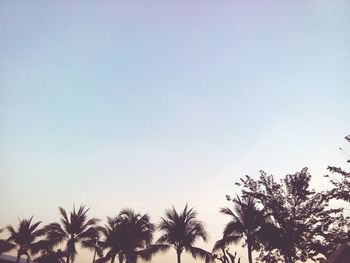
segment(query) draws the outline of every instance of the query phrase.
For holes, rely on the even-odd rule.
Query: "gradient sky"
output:
[[[246,174],[257,176],[260,169],[278,176],[298,171],[307,165],[313,175],[315,188],[324,188],[322,178],[329,164],[345,164],[345,157],[337,148],[346,145],[343,137],[350,132],[350,2],[346,0],[293,0],[287,1],[253,0],[109,1],[24,1],[2,0],[0,4],[0,160],[1,209],[0,227],[17,223],[17,218],[34,216],[46,223],[58,220],[58,205],[70,210],[74,202],[91,206],[90,215],[101,218],[116,215],[120,209],[129,206],[140,212],[149,212],[153,222],[158,222],[165,209],[174,205],[181,209],[187,202],[198,210],[200,219],[204,220],[210,233],[210,242],[203,246],[209,250],[222,231],[226,218],[218,213],[219,207],[226,206],[225,194],[234,194],[234,182]],[[173,252],[153,259],[155,263],[170,263],[176,260]],[[83,252],[76,263],[91,261],[91,254]],[[247,259],[244,249],[242,259]]]

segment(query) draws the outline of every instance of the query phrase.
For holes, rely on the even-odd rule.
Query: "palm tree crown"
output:
[[[32,223],[33,216],[29,219],[19,220],[19,224],[17,230],[16,230],[10,225],[6,227],[9,232],[10,236],[8,240],[12,244],[11,246],[16,248],[17,252],[17,257],[16,262],[20,262],[19,261],[22,255],[26,255],[29,262],[30,255],[38,243],[37,238],[45,234],[45,229],[40,229],[38,228],[42,221]]]
[[[243,239],[247,245],[249,263],[252,263],[252,252],[253,246],[256,241],[259,231],[264,223],[264,219],[263,212],[258,209],[255,199],[251,197],[243,197],[242,201],[239,197],[232,200],[234,204],[233,211],[229,208],[224,208],[220,209],[221,213],[231,216],[231,220],[226,226],[223,232],[223,238],[217,241],[214,247],[214,250],[222,249],[231,244],[236,243]]]
[[[66,210],[60,207],[59,206],[59,210],[61,215],[61,224],[57,223],[52,223],[46,226],[47,233],[47,237],[53,246],[57,245],[63,242],[66,242],[66,263],[73,262],[77,254],[76,245],[79,243],[84,247],[90,248],[91,240],[95,238],[98,234],[97,232],[96,224],[98,220],[94,218],[88,220],[87,213],[90,210],[81,205],[77,212],[74,206],[72,211],[68,217]]]
[[[187,203],[184,209],[181,213],[177,212],[174,207],[172,209],[166,210],[165,217],[161,219],[161,223],[159,224],[159,228],[162,233],[161,237],[158,239],[157,243],[163,245],[158,250],[164,251],[171,247],[172,247],[176,250],[178,263],[182,262],[181,261],[181,255],[183,251],[189,252],[195,258],[199,257],[203,259],[207,262],[212,261],[211,253],[208,252],[200,248],[193,246],[196,241],[200,239],[206,242],[208,238],[208,235],[204,227],[204,225],[201,221],[197,220],[197,212],[192,208],[188,208]]]
[[[108,223],[102,230],[104,238],[101,242],[101,246],[108,251],[105,257],[101,258],[98,262],[105,262],[109,260],[113,263],[117,256],[120,263],[121,263],[125,260],[128,263],[135,263],[138,258],[147,259],[147,247],[151,244],[155,227],[150,221],[149,215],[137,213],[131,209],[123,209],[115,219],[108,218]]]

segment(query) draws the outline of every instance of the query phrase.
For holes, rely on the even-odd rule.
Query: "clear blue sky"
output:
[[[1,205],[0,227],[17,223],[17,217],[28,217],[32,215],[47,222],[58,219],[58,205],[70,209],[73,203],[91,206],[91,215],[104,219],[106,215],[114,215],[123,207],[130,206],[139,211],[150,213],[153,221],[157,223],[165,208],[174,204],[180,209],[187,202],[197,208],[211,235],[210,247],[219,236],[226,219],[218,213],[218,207],[227,205],[224,195],[233,192],[234,182],[247,173],[256,176],[260,168],[280,176],[309,166],[316,179],[315,187],[322,187],[321,178],[329,164],[346,162],[338,148],[350,130],[350,2],[338,0],[241,1],[237,0],[165,1],[15,1],[0,1],[0,162]],[[175,262],[175,257],[171,254],[157,258],[154,262]],[[78,263],[91,257],[86,252]]]

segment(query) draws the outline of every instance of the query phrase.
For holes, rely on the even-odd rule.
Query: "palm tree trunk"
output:
[[[177,254],[177,263],[181,263],[181,252],[178,251]]]
[[[67,254],[66,263],[69,263],[70,261],[70,253],[68,252]]]
[[[248,257],[249,263],[253,263],[252,256],[252,246],[250,242],[246,242],[249,244],[247,244],[248,252]]]
[[[94,253],[93,258],[93,262],[91,263],[95,263],[96,255],[96,249],[97,251],[96,247]]]
[[[16,263],[19,263],[21,256],[20,252],[17,253]]]

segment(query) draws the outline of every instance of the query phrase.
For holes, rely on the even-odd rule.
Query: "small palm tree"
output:
[[[41,223],[41,221],[34,223],[32,223],[33,216],[29,220],[25,219],[19,221],[19,225],[16,231],[11,225],[7,226],[7,230],[9,231],[10,235],[8,241],[11,242],[17,251],[17,256],[16,263],[20,261],[21,256],[23,255],[27,256],[27,262],[31,261],[30,260],[30,255],[33,249],[38,243],[37,238],[45,234],[45,230],[38,228]]]
[[[192,245],[199,239],[201,239],[206,242],[208,238],[208,234],[205,230],[204,225],[201,221],[197,220],[197,212],[193,208],[189,209],[186,203],[184,210],[180,213],[177,212],[174,207],[172,209],[166,210],[165,217],[161,219],[161,222],[158,227],[162,233],[161,237],[157,240],[157,244],[150,247],[150,253],[163,252],[170,248],[174,248],[177,254],[177,262],[181,263],[181,254],[185,251],[190,253],[195,258],[201,258],[208,262],[212,261],[212,257],[211,253]]]
[[[14,249],[15,247],[15,245],[8,241],[4,239],[0,239],[0,255],[4,253],[8,252]],[[0,234],[3,230],[4,229],[0,229]]]
[[[252,253],[253,247],[258,237],[259,231],[264,223],[264,219],[263,212],[258,209],[256,203],[255,199],[251,197],[244,197],[242,201],[238,196],[232,200],[234,204],[233,211],[229,208],[224,208],[220,209],[220,213],[231,216],[231,220],[226,226],[223,232],[223,238],[217,241],[215,245],[213,251],[223,249],[227,246],[233,243],[236,243],[244,239],[247,246],[249,263],[252,263]]]
[[[74,260],[77,254],[76,245],[80,243],[84,247],[88,247],[91,240],[95,238],[98,234],[96,224],[98,220],[94,218],[88,220],[87,213],[90,210],[81,205],[77,212],[74,206],[72,211],[68,217],[66,210],[60,207],[59,206],[59,211],[61,215],[61,224],[57,223],[52,223],[46,226],[45,228],[47,232],[47,239],[51,242],[52,246],[54,246],[65,242],[66,263],[74,262]]]

